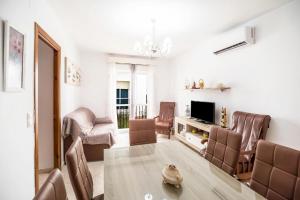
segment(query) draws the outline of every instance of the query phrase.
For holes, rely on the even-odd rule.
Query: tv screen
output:
[[[194,118],[198,119],[202,121],[210,123],[214,123],[215,121],[215,103],[211,102],[205,102],[195,101],[191,101],[191,117]]]

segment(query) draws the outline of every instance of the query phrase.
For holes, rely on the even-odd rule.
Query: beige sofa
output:
[[[103,155],[104,149],[109,148],[115,143],[115,126],[109,118],[96,118],[95,114],[89,109],[84,107],[81,107],[65,116],[63,120],[62,134],[64,138],[64,156],[72,143],[77,137],[81,137],[83,143],[84,151],[87,161],[92,161],[103,160]]]

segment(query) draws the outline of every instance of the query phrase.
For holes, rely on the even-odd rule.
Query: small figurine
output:
[[[186,117],[190,117],[190,110],[189,105],[186,105],[186,110],[185,111]]]
[[[205,80],[201,79],[199,81],[199,87],[200,89],[204,89],[205,83],[204,85],[204,81]]]
[[[192,89],[196,89],[197,87],[196,88],[196,83],[197,82],[193,81]]]
[[[227,112],[225,107],[222,107],[221,112],[221,119],[220,123],[221,127],[226,128],[227,126]]]

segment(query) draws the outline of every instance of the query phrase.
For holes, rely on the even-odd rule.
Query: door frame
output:
[[[42,29],[36,22],[34,25],[35,32],[34,37],[34,131],[35,133],[34,160],[35,188],[35,192],[37,193],[39,186],[39,151],[38,147],[39,143],[39,134],[38,129],[39,125],[38,116],[38,65],[38,55],[39,39],[42,40],[54,50],[54,74],[53,81],[54,79],[53,86],[53,112],[54,116],[53,120],[54,128],[54,168],[61,168],[61,131],[60,108],[60,78],[61,56],[61,47],[49,36],[47,32]]]

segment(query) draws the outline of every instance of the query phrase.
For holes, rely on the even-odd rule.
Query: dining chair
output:
[[[59,169],[55,169],[51,171],[48,177],[44,183],[41,187],[36,195],[33,199],[36,200],[65,200],[69,199],[67,197],[66,190],[62,175]]]
[[[175,107],[175,102],[160,102],[160,108],[159,115],[154,118],[155,120],[155,131],[160,134],[164,134],[168,135],[169,140],[170,139],[171,133],[173,126],[174,117]]]
[[[210,133],[206,150],[203,157],[226,172],[231,175],[233,175],[236,169],[237,164],[240,152],[242,137],[241,135],[233,133],[231,130],[224,129],[216,126],[213,126]]]
[[[93,197],[93,180],[89,169],[87,163],[83,149],[82,141],[80,137],[77,137],[77,138],[72,144],[66,154],[66,159],[67,167],[72,186],[76,196],[77,200],[101,200],[105,199],[103,194]]]
[[[136,119],[134,120],[129,120],[129,136],[130,146],[137,145],[153,143],[157,143],[157,139],[155,131],[155,123],[154,119]]]
[[[265,115],[250,113],[239,111],[235,111],[232,116],[232,127],[228,130],[232,130],[233,132],[242,136],[242,140],[240,154],[236,169],[236,175],[239,180],[244,181],[248,181],[251,177],[252,170],[255,157],[256,148],[258,140],[265,139],[270,122],[271,118],[269,115]],[[203,144],[207,142],[207,139],[204,139],[201,141]]]
[[[266,198],[271,200],[275,200],[279,199],[282,200],[300,200],[300,151],[295,150],[281,145],[276,144],[266,141],[261,140],[258,142],[252,176],[250,182],[250,187],[257,192]]]

